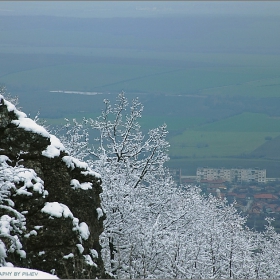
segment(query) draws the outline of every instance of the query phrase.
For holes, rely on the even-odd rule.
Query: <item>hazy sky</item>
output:
[[[158,16],[182,14],[222,14],[226,15],[230,14],[263,15],[280,15],[280,1],[0,1],[0,15],[53,15],[60,16],[83,17],[124,17],[147,16]]]

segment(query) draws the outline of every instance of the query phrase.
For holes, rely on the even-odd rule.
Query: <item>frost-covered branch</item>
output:
[[[245,226],[246,219],[240,216],[233,204],[228,204],[226,200],[222,200],[212,196],[205,197],[200,194],[200,189],[192,186],[177,186],[173,180],[164,164],[168,159],[168,148],[166,124],[151,130],[144,136],[138,121],[142,114],[143,108],[142,104],[136,99],[130,104],[122,92],[118,97],[116,104],[112,106],[108,100],[104,100],[105,106],[100,117],[95,120],[91,119],[84,119],[82,125],[73,120],[74,128],[68,126],[69,134],[64,140],[70,142],[63,144],[76,155],[82,154],[83,146],[88,148],[85,153],[88,157],[87,163],[101,175],[103,191],[101,195],[103,209],[106,213],[107,218],[104,222],[104,231],[100,239],[103,249],[102,253],[106,269],[113,276],[117,278],[154,278],[199,279],[254,279],[259,278],[263,279],[272,278],[276,279],[280,277],[280,238],[271,225],[270,219],[266,231],[262,233],[256,233]],[[94,131],[95,141],[89,141],[90,130]],[[90,149],[89,142],[95,142]]]

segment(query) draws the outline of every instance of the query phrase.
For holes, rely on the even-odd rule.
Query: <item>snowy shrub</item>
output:
[[[0,266],[5,266],[6,262],[5,259],[7,256],[7,252],[14,252],[19,253],[20,257],[25,258],[25,253],[22,249],[22,245],[17,235],[20,234],[25,230],[25,218],[23,214],[14,209],[14,203],[11,198],[12,194],[15,194],[20,191],[15,186],[14,181],[19,179],[17,170],[9,166],[6,162],[10,160],[6,156],[0,155]],[[20,169],[20,167],[16,168],[16,169]]]

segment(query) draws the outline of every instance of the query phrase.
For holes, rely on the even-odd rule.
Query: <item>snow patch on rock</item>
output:
[[[82,244],[76,244],[77,247],[81,255],[84,251],[84,246],[83,248]]]
[[[77,180],[76,179],[72,179],[70,185],[71,185],[73,189],[80,189],[85,190],[92,189],[92,183],[88,182],[81,183]]]
[[[102,209],[98,207],[96,210],[98,215],[98,221],[102,216],[103,218],[103,213]]]
[[[42,155],[47,157],[52,158],[59,156],[61,151],[65,151],[65,147],[63,145],[57,137],[53,135],[50,135],[50,140],[51,144],[42,152]]]
[[[68,255],[63,256],[63,259],[67,259],[75,257],[74,256],[74,254],[73,253],[69,253]]]
[[[71,156],[64,156],[62,159],[66,164],[67,167],[72,169],[73,170],[76,166],[76,168],[85,169],[85,171],[81,171],[82,174],[85,175],[91,175],[96,177],[97,178],[101,178],[101,175],[99,173],[92,171],[89,167],[87,163],[79,161],[79,160]]]
[[[33,132],[34,133],[39,134],[45,137],[50,137],[50,135],[46,130],[45,128],[39,125],[33,120],[29,118],[25,117],[22,117],[17,120],[13,120],[12,123],[16,125],[20,128],[22,128],[27,131]]]
[[[16,195],[21,195],[32,196],[32,192],[28,191],[31,190],[31,189],[36,192],[43,195],[43,197],[47,196],[48,192],[44,189],[44,183],[42,179],[38,177],[36,173],[33,169],[29,169],[21,167],[19,167],[17,173],[14,177],[14,182],[18,184],[23,183],[24,185],[18,189],[17,188]]]
[[[78,218],[74,218],[73,221],[73,229],[74,231],[78,231],[79,233],[80,238],[80,242],[82,242],[81,238],[82,239],[87,240],[89,238],[90,234],[89,228],[87,224],[84,222],[83,222],[79,224],[79,220]]]
[[[73,219],[74,216],[73,215],[69,208],[65,205],[61,203],[55,202],[46,202],[44,207],[41,210],[41,212],[48,214],[53,217],[60,218],[63,216],[64,218],[68,218],[69,217]]]
[[[84,255],[85,261],[88,265],[97,267],[97,266],[93,261],[90,255]]]

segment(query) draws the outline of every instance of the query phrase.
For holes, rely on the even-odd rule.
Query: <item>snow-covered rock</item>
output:
[[[56,275],[60,278],[107,278],[104,269],[100,251],[99,236],[103,230],[103,218],[100,204],[101,180],[100,175],[89,168],[87,164],[72,157],[67,152],[58,138],[52,135],[43,127],[39,125],[17,109],[0,95],[0,279],[2,269],[16,269],[10,266],[32,268]],[[89,257],[93,250],[97,252],[93,263]],[[80,270],[76,266],[74,270],[75,263],[82,264]],[[23,279],[23,274],[18,278]]]

